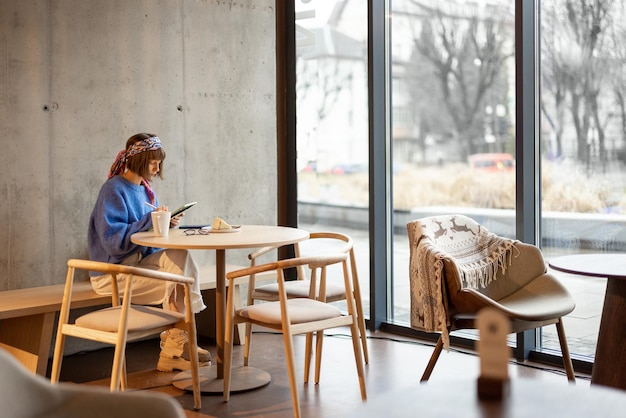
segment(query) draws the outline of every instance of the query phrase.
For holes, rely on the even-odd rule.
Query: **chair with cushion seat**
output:
[[[511,332],[515,333],[552,324],[556,324],[567,380],[574,381],[575,377],[563,326],[563,317],[573,311],[575,303],[571,295],[552,275],[548,274],[546,264],[539,248],[533,245],[497,236],[470,218],[462,215],[444,215],[418,219],[407,224],[410,250],[411,327],[431,332],[442,332],[421,380],[428,380],[443,348],[449,348],[449,332],[461,329],[475,329],[475,316],[483,307],[493,307],[511,320]]]
[[[67,383],[60,383],[53,385],[45,377],[34,374],[26,368],[4,349],[0,349],[0,368],[2,375],[0,382],[0,402],[3,417],[18,418],[22,417],[69,418],[87,417],[92,418],[134,418],[144,416],[152,418],[185,418],[185,413],[179,402],[174,398],[165,394],[145,391],[138,391],[119,393],[112,393],[107,389],[90,385]]]
[[[127,343],[155,335],[174,327],[187,331],[189,338],[189,356],[191,363],[191,370],[195,409],[201,408],[198,366],[198,359],[195,317],[189,302],[193,278],[160,271],[130,266],[84,260],[70,259],[67,264],[68,268],[62,305],[59,318],[51,375],[52,383],[58,383],[64,351],[64,343],[67,336],[95,341],[115,346],[110,387],[111,392],[126,389],[125,349]],[[110,307],[104,307],[81,316],[72,323],[69,322],[69,317],[74,279],[76,270],[93,271],[112,275],[112,302]],[[163,280],[173,282],[183,287],[185,294],[185,313],[167,310],[155,306],[131,305],[133,276],[145,277],[156,280]],[[121,299],[117,281],[117,274],[129,275],[125,283],[123,295]]]
[[[356,314],[365,365],[369,363],[369,357],[367,343],[365,322],[360,287],[353,241],[350,237],[344,234],[335,232],[311,232],[309,240],[294,244],[295,257],[297,257],[328,253],[341,252],[348,254],[349,270],[341,272],[338,267],[336,271],[346,274],[351,275],[352,288],[350,293],[354,296]],[[274,301],[278,300],[279,291],[277,282],[257,286],[254,275],[249,285],[247,304],[252,305],[256,300],[267,301]],[[301,266],[297,270],[297,280],[286,281],[284,284],[286,293],[289,298],[308,298],[310,294],[310,281],[306,276],[305,270]],[[346,300],[346,293],[343,283],[343,278],[334,280],[328,279],[325,290],[325,301],[331,303]],[[248,364],[250,345],[251,326],[249,322],[246,326],[246,334],[244,352],[244,365]],[[275,247],[264,247],[250,254],[251,266],[255,265],[258,258],[277,248]],[[319,296],[319,285],[315,292]]]
[[[233,292],[229,292],[227,300],[224,351],[224,400],[229,401],[234,327],[239,323],[250,323],[280,331],[283,335],[294,413],[296,417],[300,417],[300,407],[296,380],[293,341],[293,335],[317,333],[318,343],[316,349],[316,362],[315,383],[319,383],[319,372],[321,361],[321,336],[326,328],[349,327],[351,335],[362,399],[366,399],[364,374],[354,298],[350,297],[346,298],[348,314],[344,314],[335,306],[323,301],[327,267],[336,264],[341,265],[344,270],[344,292],[351,293],[352,285],[347,263],[348,253],[340,253],[281,260],[227,273],[227,278],[232,286],[238,278],[274,270],[278,279],[278,300],[249,305],[236,310]],[[284,270],[294,268],[307,267],[312,270],[310,278],[310,297],[288,298],[286,292]],[[311,356],[311,346],[306,344],[305,359]],[[304,382],[308,381],[309,370],[305,367]],[[314,293],[319,288],[319,295]]]

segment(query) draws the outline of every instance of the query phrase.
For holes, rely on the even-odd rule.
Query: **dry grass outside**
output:
[[[393,204],[395,210],[410,210],[417,207],[440,206],[474,207],[500,209],[515,209],[515,172],[495,173],[472,170],[465,164],[449,164],[444,166],[418,167],[414,166],[406,167],[394,175],[393,184]],[[611,181],[609,176],[594,176],[590,179],[574,167],[544,163],[542,175],[542,195],[544,211],[588,213],[603,213],[608,212],[626,214],[626,193],[622,182]],[[299,198],[303,200],[361,207],[368,206],[368,173],[337,175],[306,172],[299,174]]]
[[[609,176],[594,175],[591,179],[580,170],[568,165],[544,164],[543,168],[542,189],[543,207],[544,211],[588,213],[597,213],[610,212],[626,214],[626,191],[620,181],[616,181]],[[616,178],[623,179],[623,174]]]
[[[402,210],[409,210],[415,207],[434,206],[446,206],[477,207],[511,209],[515,207],[515,178],[514,173],[491,173],[472,171],[464,164],[456,164],[443,167],[409,168],[403,170],[394,176],[394,208]]]

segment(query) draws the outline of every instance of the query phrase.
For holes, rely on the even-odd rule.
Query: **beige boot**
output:
[[[161,341],[160,344],[161,350],[157,367],[158,371],[170,372],[174,370],[189,370],[191,365],[188,353],[188,349],[189,339],[186,331],[176,328],[162,332],[160,336]],[[212,359],[209,351],[198,346],[198,358],[200,366],[210,365]]]

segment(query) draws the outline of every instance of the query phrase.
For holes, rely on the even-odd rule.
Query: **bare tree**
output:
[[[353,77],[351,66],[345,66],[340,57],[330,57],[317,57],[313,59],[300,58],[298,61],[299,66],[298,73],[299,75],[296,87],[298,96],[302,99],[310,99],[314,94],[317,101],[317,118],[321,122],[333,108],[340,96],[343,89],[351,85],[351,81]]]
[[[552,100],[547,99],[546,95],[541,95],[541,110],[547,122],[554,133],[554,150],[550,151],[551,157],[559,159],[563,154],[563,136],[565,124],[567,106],[567,93],[566,78],[564,77],[566,64],[564,56],[559,53],[560,49],[557,41],[558,37],[558,25],[554,25],[554,19],[543,19],[541,23],[546,23],[541,29],[543,42],[542,43],[542,61],[541,65],[542,83],[542,91],[551,92],[550,96]]]
[[[545,39],[548,43],[543,50],[551,63],[544,74],[544,86],[553,94],[556,118],[548,118],[554,125],[557,138],[557,156],[562,154],[562,136],[564,124],[563,109],[566,96],[570,96],[569,109],[576,134],[577,148],[577,158],[590,169],[591,165],[592,152],[595,148],[602,167],[607,160],[605,129],[608,113],[603,111],[603,92],[609,84],[607,68],[611,66],[611,61],[607,60],[608,32],[612,24],[611,11],[615,0],[563,0],[551,4],[551,9],[546,8],[549,21],[544,27],[553,35]],[[543,112],[549,116],[547,108]]]
[[[464,7],[445,4],[445,10],[440,2],[412,0],[410,1],[423,17],[420,22],[421,28],[413,41],[416,49],[431,65],[441,91],[444,103],[462,147],[464,156],[474,153],[478,146],[484,142],[483,137],[484,129],[483,122],[485,98],[503,72],[505,61],[514,54],[507,51],[506,41],[512,37],[506,37],[507,19],[503,10],[493,7],[492,13],[481,15]]]

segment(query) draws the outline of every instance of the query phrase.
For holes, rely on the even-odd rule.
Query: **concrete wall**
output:
[[[276,223],[275,27],[274,0],[0,0],[0,270],[0,290],[21,288],[64,282],[67,258],[86,257],[87,223],[96,196],[116,155],[130,135],[140,131],[157,132],[167,153],[163,181],[155,180],[154,187],[161,202],[173,208],[187,201],[199,201],[184,220],[189,223],[209,222],[217,215],[235,223]],[[199,262],[211,262],[211,254],[198,254]],[[228,254],[228,262],[237,262],[238,255]]]

